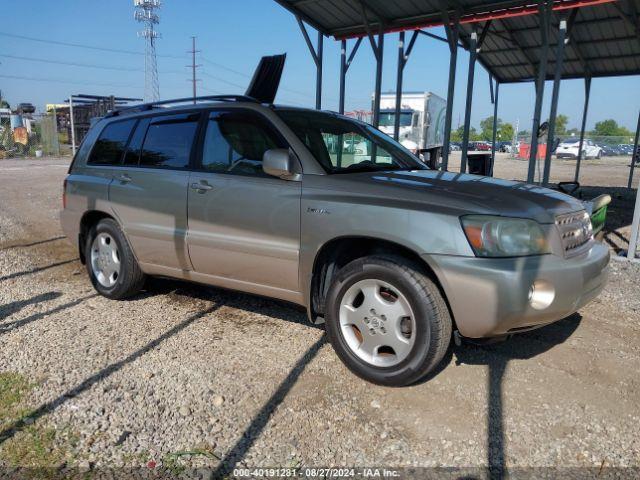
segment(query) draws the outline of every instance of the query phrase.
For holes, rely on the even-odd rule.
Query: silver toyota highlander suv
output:
[[[333,113],[263,104],[243,96],[209,98],[207,103],[167,107],[149,105],[113,112],[92,127],[75,157],[65,181],[62,226],[67,237],[76,243],[96,291],[114,300],[138,293],[148,275],[171,277],[283,299],[306,307],[311,322],[325,323],[327,334],[337,354],[354,373],[377,384],[399,386],[413,383],[435,368],[447,351],[454,331],[462,337],[478,338],[500,336],[533,329],[568,316],[594,298],[605,285],[609,249],[594,240],[590,219],[582,202],[561,193],[525,183],[431,170],[401,145],[368,124]]]

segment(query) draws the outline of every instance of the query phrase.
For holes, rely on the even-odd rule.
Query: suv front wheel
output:
[[[106,218],[100,221],[91,228],[88,235],[85,250],[86,265],[90,279],[95,289],[103,296],[113,299],[121,299],[129,297],[139,292],[145,282],[145,275],[141,270],[126,239],[119,226],[114,220]]]
[[[362,258],[351,262],[338,272],[327,293],[326,324],[327,335],[338,355],[351,371],[360,377],[377,384],[392,386],[403,386],[416,382],[432,371],[444,357],[451,339],[452,321],[446,304],[437,286],[416,266],[401,257],[379,255]]]

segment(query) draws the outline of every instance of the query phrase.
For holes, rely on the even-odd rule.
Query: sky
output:
[[[3,8],[3,21],[0,27],[0,90],[9,103],[32,102],[40,112],[46,103],[60,103],[71,94],[87,93],[92,94],[142,97],[144,92],[144,40],[136,35],[142,26],[133,19],[133,0],[31,0],[26,8]],[[199,94],[243,93],[261,56],[286,52],[287,59],[277,103],[314,107],[315,101],[315,66],[293,15],[271,0],[164,0],[158,30],[162,36],[157,42],[160,94],[163,99],[191,96],[190,63],[191,36],[197,36]],[[640,106],[640,77],[593,79],[587,128],[592,128],[596,121],[612,118],[634,132]],[[430,91],[446,97],[450,51],[444,43],[420,35],[404,73],[404,91]],[[369,43],[364,40],[347,74],[346,109],[370,109],[375,77],[375,60]],[[520,130],[531,130],[534,102],[534,84],[501,85],[498,117],[505,121],[520,125]],[[340,43],[329,37],[324,45],[323,109],[338,110]],[[584,96],[584,81],[567,80],[562,82],[558,112],[569,116],[568,128],[580,126]],[[493,114],[487,74],[479,64],[476,71],[471,125],[479,128],[480,120]],[[460,49],[454,103],[453,128],[463,122],[468,64],[468,53]],[[398,34],[387,34],[383,64],[383,91],[395,91]],[[547,81],[542,117],[548,118],[552,85]],[[68,46],[56,42],[117,50],[118,52]],[[47,40],[34,41],[14,35]],[[316,38],[315,30],[309,29],[312,39]],[[442,34],[441,29],[432,29],[433,33]]]

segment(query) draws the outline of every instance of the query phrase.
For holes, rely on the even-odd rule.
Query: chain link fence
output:
[[[54,114],[33,114],[27,115],[11,114],[0,116],[0,158],[17,158],[51,156],[58,156],[61,152],[57,122]]]
[[[632,157],[634,146],[634,138],[625,136],[585,136],[582,147],[581,159],[599,159],[609,157]],[[560,136],[555,142],[553,154],[555,158],[577,159],[578,154],[580,140],[579,136]],[[529,159],[531,148],[531,135],[523,135],[517,137],[517,142],[509,149],[513,157],[525,160]],[[544,158],[547,150],[546,138],[541,138],[538,144],[538,150],[537,154],[538,158]],[[638,152],[636,152],[636,161],[638,161]]]

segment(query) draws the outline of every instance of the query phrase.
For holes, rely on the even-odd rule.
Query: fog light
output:
[[[537,310],[543,310],[551,305],[555,297],[555,290],[549,282],[542,280],[536,280],[530,288],[528,297],[530,305]]]

